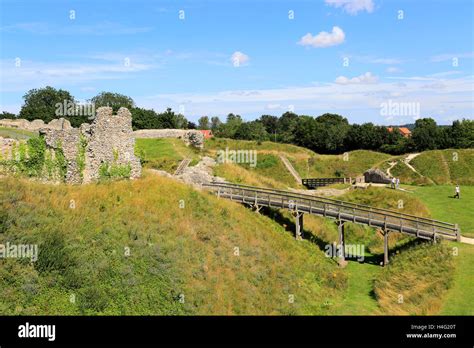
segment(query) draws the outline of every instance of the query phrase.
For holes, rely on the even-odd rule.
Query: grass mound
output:
[[[95,315],[100,314],[120,315],[167,314],[331,314],[331,308],[327,303],[341,298],[346,285],[346,275],[313,244],[307,241],[299,242],[280,225],[241,206],[215,197],[162,177],[146,176],[140,180],[113,182],[86,186],[47,185],[10,178],[1,178],[0,201],[0,244],[37,244],[39,249],[38,261],[34,262],[24,259],[0,259],[0,315],[75,314]]]
[[[421,243],[404,250],[399,254],[393,257],[389,265],[376,279],[374,285],[375,295],[383,313],[393,315],[424,315],[437,313],[440,309],[443,302],[443,297],[452,283],[454,271],[454,262],[452,254],[452,249],[443,243],[435,244]]]
[[[199,159],[199,151],[185,145],[183,141],[179,139],[169,138],[158,139],[138,138],[136,140],[135,151],[136,155],[140,157],[141,161],[145,168],[150,168],[163,170],[169,173],[174,173],[180,162],[185,158],[192,158],[191,166],[197,163]]]
[[[414,168],[424,176],[427,177],[437,184],[453,184],[458,183],[464,185],[474,185],[474,149],[448,149],[444,150],[439,150],[427,151],[414,158],[411,162]]]

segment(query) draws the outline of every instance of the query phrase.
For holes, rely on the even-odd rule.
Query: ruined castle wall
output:
[[[116,115],[112,115],[112,108],[108,107],[97,108],[96,116],[92,124],[83,123],[79,128],[65,128],[59,129],[41,128],[40,132],[44,137],[48,147],[56,151],[60,146],[67,161],[66,183],[89,183],[99,179],[99,172],[102,165],[131,166],[131,178],[137,178],[141,176],[141,165],[139,160],[134,154],[135,139],[132,134],[131,115],[127,108],[121,108]],[[80,161],[84,162],[84,167],[81,172]],[[81,151],[84,158],[81,158]]]
[[[176,138],[181,139],[188,145],[193,146],[197,148],[202,148],[204,143],[204,135],[200,132],[196,130],[172,129],[146,129],[142,130],[138,130],[133,132],[133,136],[136,138]]]
[[[16,128],[19,129],[31,131],[38,131],[41,129],[56,129],[54,130],[68,129],[72,128],[70,122],[64,118],[56,119],[51,121],[46,125],[43,120],[39,120],[39,119],[31,121],[31,122],[25,119],[0,119],[0,127]]]

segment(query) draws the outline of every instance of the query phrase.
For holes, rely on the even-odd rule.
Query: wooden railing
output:
[[[310,178],[302,179],[302,185],[306,186],[308,188],[312,189],[333,184],[340,183],[347,184],[345,183],[351,184],[352,182],[352,178],[340,178],[336,177],[338,178]]]
[[[247,204],[258,206],[263,206],[288,209],[296,211],[325,217],[343,222],[350,222],[380,228],[386,231],[398,232],[425,239],[431,239],[442,238],[450,240],[460,240],[460,230],[459,225],[436,220],[403,213],[398,211],[380,208],[349,202],[279,190],[226,183],[203,184],[204,188],[214,191],[220,197]]]

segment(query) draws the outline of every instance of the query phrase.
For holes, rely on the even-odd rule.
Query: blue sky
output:
[[[224,0],[164,1],[138,0],[90,1],[0,0],[1,18],[0,28],[1,48],[0,110],[18,112],[22,104],[22,96],[30,89],[48,85],[69,90],[78,99],[84,101],[102,91],[113,91],[131,96],[139,106],[161,111],[170,106],[195,122],[202,115],[225,117],[228,112],[239,113],[248,121],[264,114],[280,115],[287,110],[316,116],[326,112],[340,113],[353,122],[373,122],[379,124],[409,124],[419,117],[432,117],[443,125],[459,118],[473,118],[474,94],[474,33],[473,23],[474,3],[470,0],[320,0],[304,1]],[[381,112],[382,105],[418,105],[419,112]]]

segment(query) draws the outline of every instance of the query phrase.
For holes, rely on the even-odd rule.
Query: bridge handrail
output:
[[[350,202],[323,197],[316,197],[311,195],[289,191],[275,189],[245,185],[233,183],[214,182],[211,184],[223,185],[241,187],[245,188],[269,191],[285,194],[296,197],[305,197],[305,199],[311,199],[317,201],[324,200],[338,204],[342,204],[347,206],[351,206],[367,208],[380,211],[385,211],[394,214],[398,214],[401,218],[401,216],[405,216],[419,219],[420,221],[422,220],[430,222],[435,222],[449,226],[455,226],[455,224],[437,220],[408,214],[388,209],[375,207],[367,205]]]
[[[214,183],[202,185],[204,186],[242,189],[253,192],[270,194],[271,193],[281,196],[311,201],[319,203],[327,204],[327,203],[336,205],[340,208],[356,208],[361,211],[378,214],[397,219],[401,219],[412,222],[425,224],[431,226],[436,227],[455,232],[457,231],[456,225],[437,220],[420,217],[386,209],[357,204],[343,201],[320,197],[316,198],[313,196],[302,194],[298,194],[288,191],[279,190],[256,187],[245,185],[229,183]],[[437,233],[445,233],[447,232],[437,231]]]

